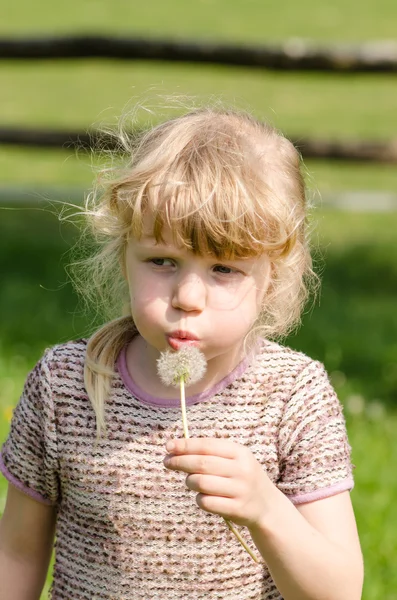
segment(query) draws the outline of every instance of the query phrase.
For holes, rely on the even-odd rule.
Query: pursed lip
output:
[[[183,339],[188,340],[198,341],[199,338],[197,336],[190,332],[182,330],[177,330],[167,334],[167,337],[170,337],[183,340]]]
[[[196,345],[199,340],[197,336],[190,332],[182,330],[178,330],[166,334],[167,341],[171,348],[175,350],[179,350],[183,345]]]

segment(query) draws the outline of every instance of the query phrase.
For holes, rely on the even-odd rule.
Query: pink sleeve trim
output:
[[[339,493],[346,491],[351,491],[354,486],[354,481],[351,477],[336,484],[310,492],[302,494],[294,495],[286,495],[292,503],[296,505],[311,502],[330,497]]]
[[[37,492],[33,490],[21,482],[14,476],[10,473],[5,465],[1,454],[0,457],[0,471],[7,480],[16,488],[23,493],[27,495],[36,501],[40,502],[40,503],[52,506],[56,505],[56,503],[49,500]]]

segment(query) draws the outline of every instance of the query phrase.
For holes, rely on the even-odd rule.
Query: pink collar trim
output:
[[[180,407],[180,402],[179,398],[161,398],[150,395],[136,385],[129,372],[127,366],[126,356],[127,344],[121,351],[116,362],[117,368],[121,379],[124,385],[133,396],[138,400],[142,402],[153,406],[172,407]],[[188,406],[205,401],[214,396],[222,391],[244,373],[248,367],[251,357],[247,356],[237,365],[233,371],[211,388],[201,393],[191,396],[186,397],[186,405]]]

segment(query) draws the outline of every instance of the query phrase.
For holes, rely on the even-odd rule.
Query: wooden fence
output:
[[[51,148],[73,148],[74,150],[105,149],[118,150],[117,138],[94,130],[90,131],[52,130],[33,128],[0,127],[0,143],[15,146]],[[320,158],[332,160],[340,160],[397,164],[397,142],[361,141],[357,140],[343,141],[331,141],[323,139],[300,138],[291,140],[301,153],[304,158]]]
[[[75,36],[24,38],[0,38],[0,60],[22,60],[26,61],[76,59],[144,60],[217,64],[285,71],[317,71],[348,74],[355,73],[397,73],[397,42],[382,42],[359,45],[345,45],[319,47],[300,40],[290,40],[279,46],[270,45],[254,46],[151,39],[81,35]],[[339,141],[315,139],[300,136],[297,140],[291,139],[305,158],[316,158],[388,163],[397,163],[397,139],[387,142],[351,140]],[[99,132],[52,130],[0,126],[0,144],[45,147],[90,147],[95,149],[98,142],[111,146],[113,140],[104,138]]]
[[[0,59],[12,60],[96,59],[165,61],[215,64],[277,70],[337,72],[347,74],[355,72],[377,73],[397,72],[397,42],[381,42],[359,45],[342,44],[335,46],[321,47],[299,40],[290,40],[279,46],[273,45],[264,45],[260,46],[177,41],[169,40],[82,35],[76,36],[30,38],[0,38]]]

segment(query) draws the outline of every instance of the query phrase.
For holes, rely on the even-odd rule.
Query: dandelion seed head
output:
[[[203,354],[197,347],[186,345],[176,352],[169,350],[162,352],[157,362],[157,366],[158,374],[161,380],[165,385],[170,386],[179,387],[180,381],[182,377],[186,385],[192,385],[201,379],[204,375],[207,367],[206,360]]]

